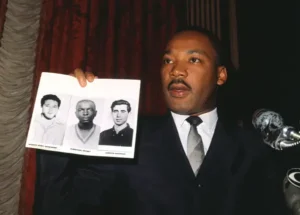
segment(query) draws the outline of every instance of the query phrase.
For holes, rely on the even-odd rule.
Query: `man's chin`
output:
[[[173,105],[169,105],[169,109],[173,112],[177,114],[184,115],[189,115],[191,113],[191,109],[187,107],[184,105],[177,105],[171,104]]]
[[[167,105],[170,110],[175,113],[179,114],[184,115],[190,112],[191,108],[189,107],[190,101],[186,98],[181,98],[167,97],[166,100]]]
[[[45,118],[49,120],[51,120],[55,118],[55,115],[44,115]]]
[[[80,121],[81,124],[90,124],[92,122],[90,121]]]
[[[125,123],[126,122],[120,123],[116,123],[115,121],[115,125],[120,126],[124,125]]]

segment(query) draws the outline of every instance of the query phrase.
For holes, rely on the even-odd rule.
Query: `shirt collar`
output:
[[[217,108],[213,109],[213,110],[200,115],[199,116],[202,120],[203,121],[202,124],[204,124],[209,130],[213,130],[215,128],[218,118],[217,112]],[[179,127],[181,127],[189,116],[190,115],[183,115],[177,114],[171,111],[171,113],[173,117],[175,124]]]
[[[129,129],[130,127],[131,126],[127,123],[126,122],[126,127],[119,131],[119,133],[123,132]],[[113,125],[112,129],[114,133],[115,132],[116,133],[115,127]]]

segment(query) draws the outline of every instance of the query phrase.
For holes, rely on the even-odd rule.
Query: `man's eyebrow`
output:
[[[197,54],[206,56],[207,58],[211,58],[210,57],[204,50],[198,49],[195,49],[186,51],[188,54]],[[164,53],[164,55],[168,55],[172,53],[172,51],[170,50],[165,50]]]
[[[187,53],[190,54],[197,54],[206,56],[207,58],[211,58],[210,57],[204,50],[196,49],[194,50],[188,50]]]

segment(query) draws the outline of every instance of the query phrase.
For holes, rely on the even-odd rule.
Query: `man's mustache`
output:
[[[183,79],[174,79],[169,83],[168,88],[168,90],[170,90],[172,85],[175,84],[182,84],[188,88],[190,91],[192,89],[190,85],[186,83]]]

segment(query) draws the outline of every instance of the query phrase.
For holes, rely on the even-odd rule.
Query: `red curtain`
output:
[[[160,72],[161,56],[167,41],[179,25],[186,23],[186,16],[185,1],[178,0],[57,0],[43,0],[40,29],[37,50],[35,79],[33,89],[33,101],[35,96],[41,72],[46,71],[57,73],[69,74],[76,68],[81,68],[87,71],[91,71],[101,78],[118,78],[141,79],[142,83],[140,102],[140,113],[144,115],[158,115],[164,113],[166,109],[161,95]],[[27,150],[25,157],[25,167],[20,205],[20,214],[31,215],[34,198],[35,164],[35,150]]]

